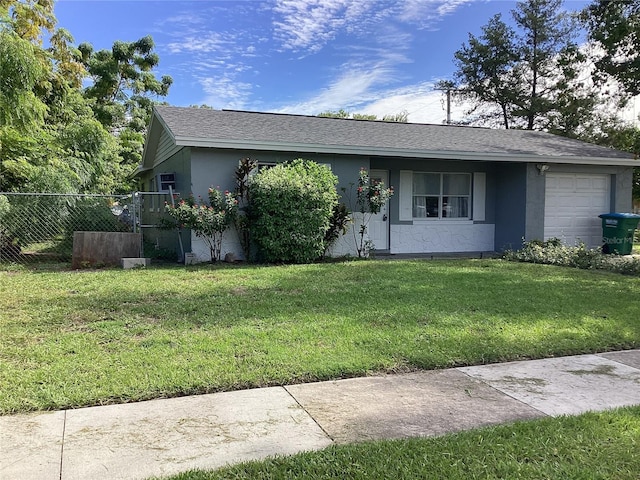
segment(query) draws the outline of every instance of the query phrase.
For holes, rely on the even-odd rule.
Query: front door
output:
[[[373,244],[372,248],[376,250],[389,250],[389,231],[388,208],[388,201],[381,209],[379,213],[371,216],[368,229],[369,238]],[[380,170],[370,170],[370,182],[382,182],[387,187],[389,187],[388,178],[388,171]]]

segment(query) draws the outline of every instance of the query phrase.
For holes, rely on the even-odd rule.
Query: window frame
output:
[[[412,220],[417,221],[472,221],[473,181],[473,174],[468,172],[443,172],[421,171],[412,171],[411,210]],[[415,194],[415,175],[439,175],[439,194]],[[444,175],[463,175],[467,177],[468,181],[468,193],[465,195],[458,194],[454,195],[444,193]],[[443,216],[444,206],[444,199],[450,197],[467,198],[466,208],[467,212],[467,216],[461,217],[453,217]],[[438,216],[430,216],[418,217],[414,216],[415,200],[417,198],[424,198],[425,208],[427,207],[427,198],[437,198],[438,204],[437,208]]]

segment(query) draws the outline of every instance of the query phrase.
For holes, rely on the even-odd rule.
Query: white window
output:
[[[414,172],[412,190],[412,217],[418,219],[426,218],[431,219],[470,219],[471,174],[465,173],[440,173]]]

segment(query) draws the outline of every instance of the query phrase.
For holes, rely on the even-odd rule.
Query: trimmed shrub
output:
[[[252,240],[258,248],[259,260],[277,263],[308,263],[316,260],[323,255],[325,247],[325,234],[329,228],[333,210],[338,200],[336,188],[337,178],[327,167],[308,160],[298,159],[259,172],[249,183],[249,195],[251,199],[252,226],[251,231]]]

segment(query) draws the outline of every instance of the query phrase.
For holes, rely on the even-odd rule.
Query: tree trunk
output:
[[[505,129],[509,129],[509,120],[506,104],[502,104],[501,106],[502,110],[503,120]]]

